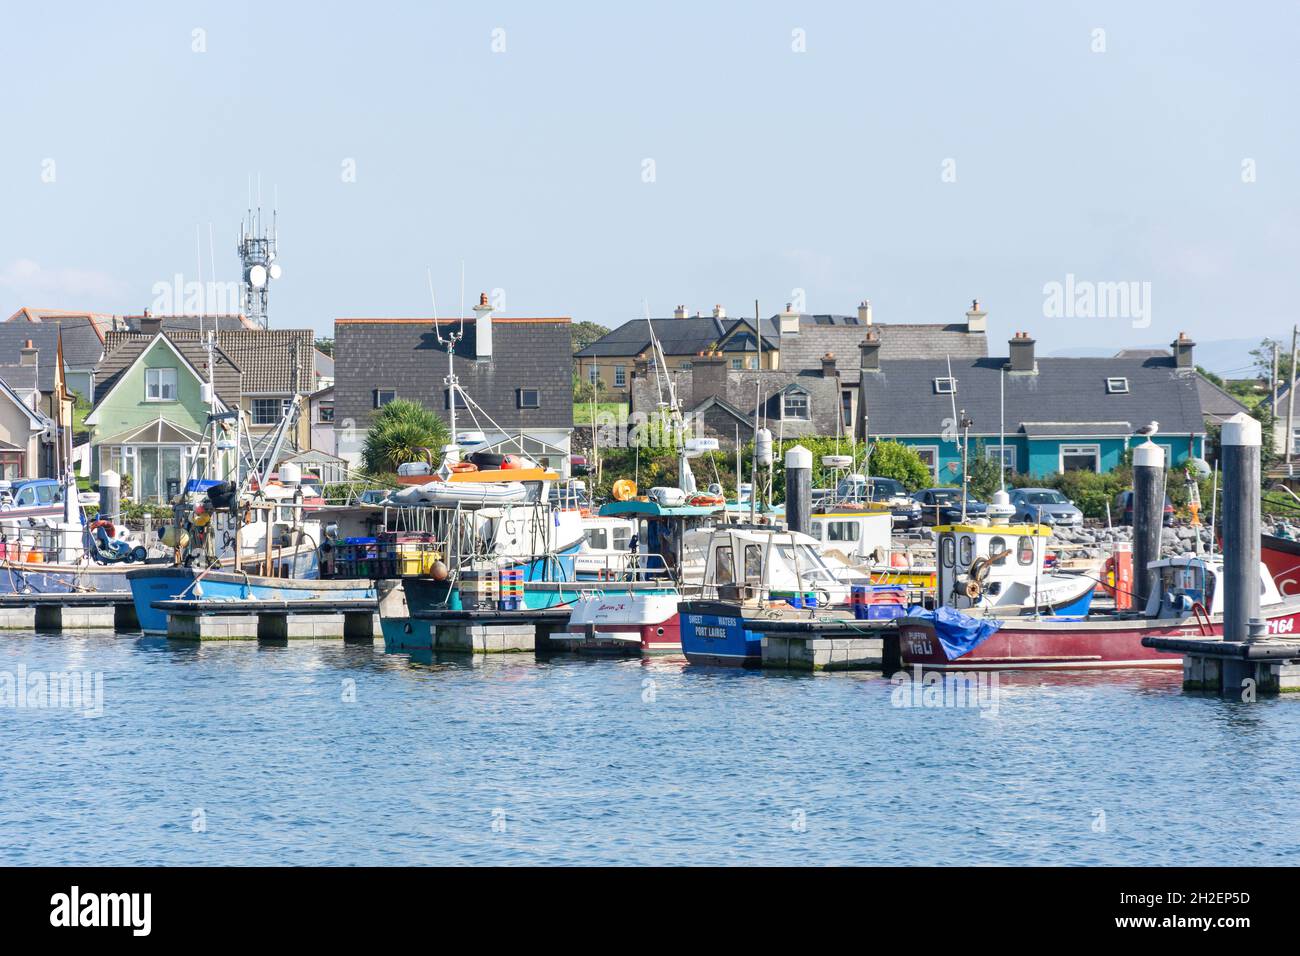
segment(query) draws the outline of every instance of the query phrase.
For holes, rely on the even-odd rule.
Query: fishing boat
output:
[[[1300,595],[1300,541],[1296,538],[1294,529],[1287,523],[1276,526],[1272,533],[1262,533],[1261,538],[1261,559],[1267,567],[1280,593],[1284,596]]]
[[[973,670],[1025,668],[1179,667],[1182,658],[1141,646],[1142,637],[1155,636],[1215,639],[1223,635],[1223,561],[1217,557],[1186,555],[1154,561],[1149,566],[1156,576],[1156,585],[1143,612],[1090,616],[1073,620],[1039,616],[973,618],[978,623],[990,623],[990,630],[969,642],[968,635],[951,630],[932,613],[910,614],[899,621],[902,662],[940,669]],[[1300,600],[1282,597],[1264,565],[1260,563],[1261,613],[1270,636],[1295,634],[1300,624]]]

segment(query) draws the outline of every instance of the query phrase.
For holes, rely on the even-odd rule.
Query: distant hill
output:
[[[1254,338],[1250,338],[1198,341],[1194,350],[1194,359],[1197,364],[1224,378],[1239,379],[1252,377],[1252,360],[1249,354],[1251,350],[1257,348],[1263,336]],[[1061,357],[1102,357],[1116,354],[1119,348],[1085,347],[1076,347],[1052,351],[1047,355]],[[1128,344],[1123,348],[1138,349],[1168,349],[1168,343],[1149,342]]]

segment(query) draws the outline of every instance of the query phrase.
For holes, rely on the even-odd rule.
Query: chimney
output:
[[[147,310],[139,322],[138,328],[142,332],[150,334],[156,334],[161,331],[162,320],[161,317],[153,316]]]
[[[1035,340],[1024,331],[1016,333],[1009,343],[1009,362],[1008,367],[1011,372],[1036,372],[1036,365],[1034,348]]]
[[[728,363],[720,351],[706,351],[700,352],[693,361],[691,373],[691,404],[698,404],[710,398],[717,397],[726,399],[728,394]]]
[[[1171,343],[1176,367],[1181,368],[1193,368],[1193,349],[1196,343],[1188,337],[1185,332],[1180,332],[1178,338]]]
[[[858,314],[859,323],[870,327],[873,323],[873,318],[872,309],[869,300],[864,299],[859,305],[857,310]]]
[[[966,324],[968,333],[983,333],[987,331],[987,312],[981,309],[978,300],[973,300],[971,309],[966,312]]]
[[[684,319],[688,317],[688,313],[686,307],[683,305],[678,305],[674,312],[674,319]]]
[[[860,370],[880,371],[880,340],[875,330],[869,330],[866,336],[859,346],[860,352]]]
[[[38,351],[34,346],[32,339],[27,339],[21,351],[20,365],[25,366],[29,366],[33,367],[37,365],[38,355]]]
[[[793,311],[792,303],[787,303],[784,310],[779,317],[779,327],[781,336],[798,334],[800,317],[798,312]]]
[[[482,361],[491,361],[493,353],[492,318],[493,308],[488,302],[487,292],[480,295],[479,304],[474,307],[475,321],[476,359]]]
[[[717,319],[726,319],[726,310],[722,305],[718,304],[714,306],[713,313],[713,317]]]
[[[837,375],[836,361],[833,353],[829,351],[823,355],[821,362],[821,373],[824,378],[832,377]]]

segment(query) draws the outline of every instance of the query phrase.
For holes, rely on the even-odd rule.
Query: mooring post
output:
[[[100,474],[99,483],[99,492],[100,504],[98,518],[111,521],[116,526],[120,521],[120,477],[118,473],[112,470],[105,470]]]
[[[1164,496],[1164,449],[1149,439],[1135,448],[1133,456],[1133,589],[1135,596],[1135,604],[1139,611],[1144,610],[1152,588],[1152,575],[1147,566],[1160,557]]]
[[[1260,534],[1261,442],[1261,426],[1257,420],[1243,413],[1238,413],[1223,423],[1220,440],[1224,479],[1222,515],[1222,531],[1225,587],[1223,640],[1228,641],[1244,641],[1251,637],[1249,622],[1260,617],[1260,576],[1261,542]]]
[[[811,508],[811,487],[812,453],[800,444],[785,452],[786,482],[786,524],[789,531],[807,534],[810,528]]]

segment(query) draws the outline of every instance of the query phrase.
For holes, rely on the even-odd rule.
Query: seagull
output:
[[[1159,423],[1153,420],[1147,424],[1136,429],[1135,434],[1144,436],[1150,438],[1157,434],[1159,427]]]

